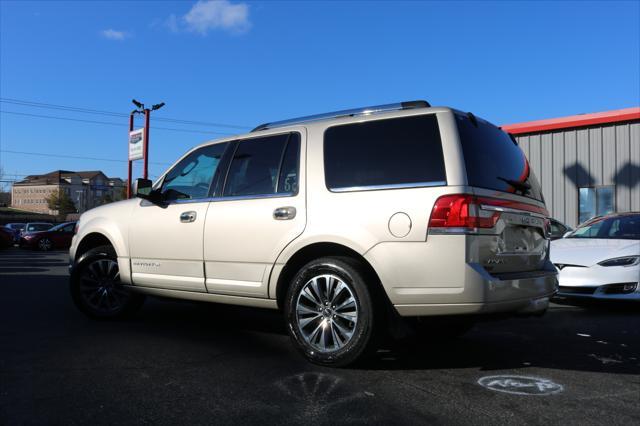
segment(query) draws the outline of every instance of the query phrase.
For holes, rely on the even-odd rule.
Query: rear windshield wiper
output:
[[[521,191],[523,194],[531,189],[531,185],[525,182],[518,181],[510,179],[505,178],[498,176],[497,179],[498,179],[505,182],[516,189],[517,190]]]

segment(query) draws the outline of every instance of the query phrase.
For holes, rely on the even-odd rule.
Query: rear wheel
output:
[[[51,240],[49,238],[43,237],[38,241],[37,245],[39,250],[44,251],[48,251],[52,249],[53,248],[53,244]]]
[[[350,258],[328,257],[315,260],[305,265],[296,275],[289,289],[285,303],[285,312],[289,334],[296,345],[306,358],[317,364],[337,366],[344,366],[354,362],[372,349],[374,344],[374,305],[371,294],[366,284],[359,265]]]
[[[84,313],[93,318],[105,319],[122,317],[132,313],[140,308],[144,300],[144,296],[133,293],[122,285],[116,255],[112,247],[108,246],[103,246],[91,250],[81,256],[71,275],[70,282],[70,290],[75,305]]]

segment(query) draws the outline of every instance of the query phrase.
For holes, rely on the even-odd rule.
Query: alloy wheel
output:
[[[80,295],[89,307],[99,313],[104,314],[114,313],[124,308],[130,297],[130,292],[123,288],[120,282],[120,275],[118,265],[116,261],[112,259],[98,259],[87,265],[82,272],[79,278]]]
[[[358,304],[354,292],[344,280],[333,274],[323,274],[311,278],[302,288],[297,298],[296,305],[296,317],[298,330],[307,343],[320,352],[324,353],[336,351],[343,348],[353,337],[358,320]]]
[[[47,238],[43,238],[39,241],[38,242],[38,248],[43,251],[47,251],[51,249],[52,247],[52,241]]]

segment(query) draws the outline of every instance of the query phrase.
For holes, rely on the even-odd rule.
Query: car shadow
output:
[[[640,319],[636,311],[602,308],[596,311],[567,307],[558,307],[549,311],[544,317],[516,318],[480,322],[472,330],[462,337],[446,340],[410,335],[404,339],[384,341],[377,352],[367,360],[355,366],[356,369],[381,370],[427,370],[477,368],[484,371],[543,368],[624,374],[640,374]],[[238,335],[245,335],[243,345],[247,344],[256,333],[287,336],[286,325],[282,314],[277,311],[207,303],[167,300],[146,305],[133,321],[146,325],[156,332],[178,335],[182,338],[231,338]],[[264,339],[258,339],[255,345],[262,345]],[[263,350],[256,347],[251,350]]]

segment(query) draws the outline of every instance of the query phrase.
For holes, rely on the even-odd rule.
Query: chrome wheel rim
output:
[[[119,311],[124,305],[129,297],[129,292],[123,288],[120,282],[120,278],[119,269],[116,261],[111,259],[100,259],[92,262],[84,269],[80,277],[80,292],[83,299],[88,306],[97,312],[107,314]]]
[[[44,251],[47,251],[51,249],[52,244],[50,240],[46,238],[42,238],[38,243],[39,248]]]
[[[331,274],[323,274],[312,278],[303,286],[298,296],[296,304],[296,317],[298,330],[306,342],[316,350],[323,353],[336,351],[343,348],[353,337],[358,320],[358,305],[354,294],[350,287],[338,276]]]

